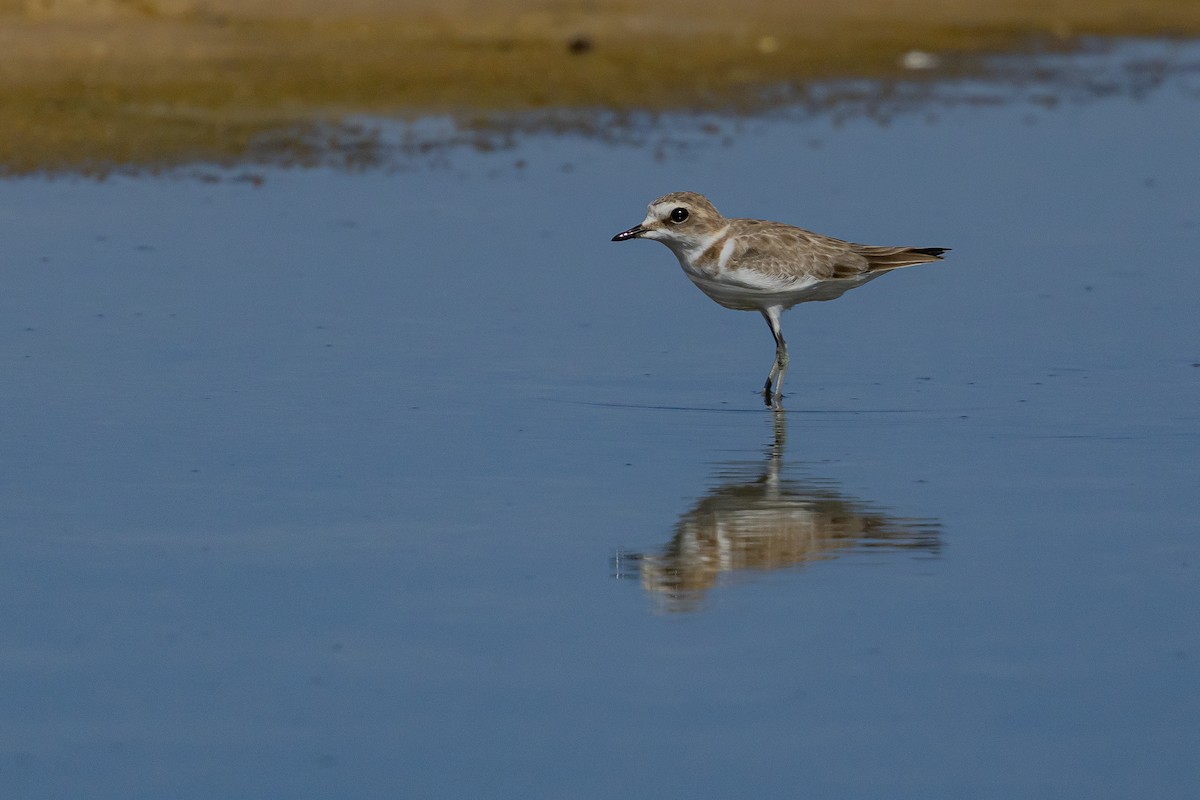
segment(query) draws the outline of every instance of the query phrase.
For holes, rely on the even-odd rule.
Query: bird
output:
[[[819,234],[788,224],[757,219],[725,218],[706,196],[692,191],[671,192],[649,203],[644,221],[612,237],[612,242],[646,239],[662,242],[675,254],[686,276],[711,299],[729,309],[760,312],[770,328],[776,347],[775,358],[762,391],[766,406],[779,409],[789,356],[781,325],[781,313],[802,302],[831,300],[894,269],[940,260],[950,248],[863,245]]]

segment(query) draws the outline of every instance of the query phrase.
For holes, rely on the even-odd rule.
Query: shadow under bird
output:
[[[776,346],[775,360],[763,388],[766,405],[778,408],[789,360],[780,320],[782,312],[802,302],[831,300],[893,269],[937,261],[948,248],[895,247],[862,245],[818,234],[787,224],[762,220],[724,217],[706,197],[694,192],[673,192],[651,202],[643,222],[614,236],[612,240],[650,239],[661,242],[673,251],[688,278],[709,297],[726,308],[760,312],[770,327]]]

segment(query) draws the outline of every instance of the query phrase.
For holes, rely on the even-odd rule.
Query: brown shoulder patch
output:
[[[719,261],[721,252],[725,244],[728,240],[728,237],[722,237],[709,246],[696,260],[696,264],[701,267],[706,268],[715,266]]]

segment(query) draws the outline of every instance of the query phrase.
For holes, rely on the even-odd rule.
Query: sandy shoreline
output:
[[[0,0],[0,169],[11,174],[40,170],[95,170],[112,165],[165,166],[197,160],[236,161],[263,133],[350,113],[415,114],[445,111],[459,116],[554,109],[664,110],[753,106],[760,86],[844,77],[891,78],[903,72],[902,55],[913,50],[948,55],[942,63],[961,65],[971,54],[1009,51],[1036,43],[1067,46],[1081,36],[1195,36],[1200,34],[1200,3],[1184,0],[1068,2],[1064,0],[856,0],[810,7],[752,0],[731,4],[706,0],[661,0],[657,3],[516,0],[500,5],[469,0],[351,0],[336,5],[303,0]]]

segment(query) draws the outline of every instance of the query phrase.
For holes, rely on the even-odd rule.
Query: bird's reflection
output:
[[[655,552],[619,552],[614,559],[614,575],[619,578],[639,578],[646,591],[659,600],[667,611],[688,611],[699,607],[709,589],[733,576],[795,567],[854,551],[877,550],[902,550],[934,554],[940,548],[940,527],[935,520],[895,517],[860,499],[844,495],[832,485],[816,480],[795,481],[782,477],[788,415],[782,410],[771,415],[774,420],[773,436],[762,461],[723,463],[717,473],[718,485],[680,517],[671,540]]]

